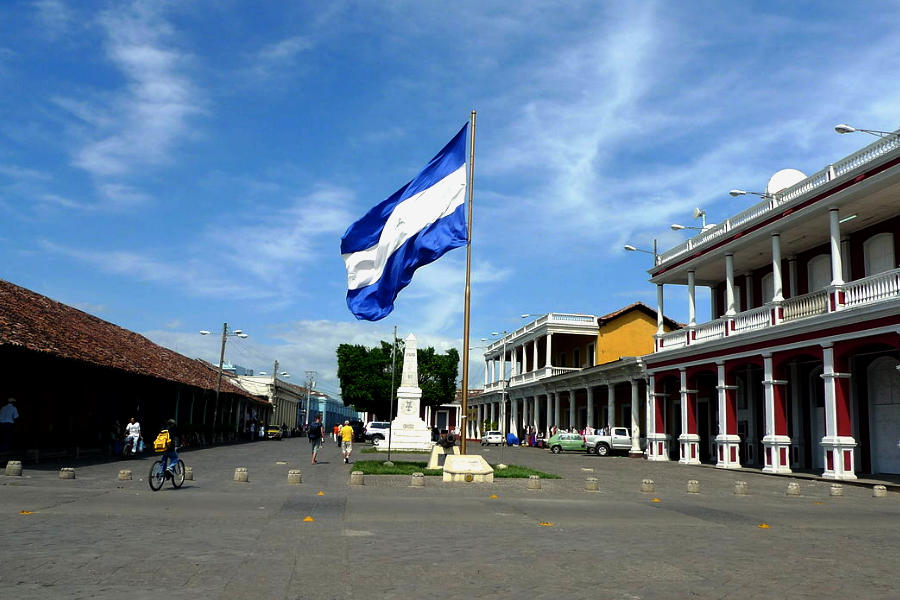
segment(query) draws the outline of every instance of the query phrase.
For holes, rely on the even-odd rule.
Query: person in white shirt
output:
[[[126,427],[126,438],[125,442],[127,446],[129,439],[132,441],[131,453],[132,455],[136,454],[141,434],[141,430],[139,422],[138,423],[134,417],[132,417]]]
[[[0,452],[8,450],[12,439],[12,429],[14,421],[20,416],[15,406],[16,398],[9,397],[6,405],[0,408]]]

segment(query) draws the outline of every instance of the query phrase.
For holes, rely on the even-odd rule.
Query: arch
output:
[[[894,269],[896,266],[894,255],[894,247],[893,234],[889,232],[883,232],[870,237],[863,242],[863,248],[865,276],[873,275]]]
[[[807,263],[807,280],[808,284],[807,289],[810,293],[823,289],[830,284],[832,280],[831,267],[831,258],[829,254],[819,254],[810,259]]]
[[[900,473],[900,451],[897,441],[900,436],[900,377],[897,370],[900,361],[893,357],[883,356],[872,361],[866,370],[867,394],[869,406],[869,423],[872,473]]]

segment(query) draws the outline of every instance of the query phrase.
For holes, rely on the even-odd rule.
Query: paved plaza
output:
[[[504,448],[501,460],[563,475],[563,480],[544,480],[540,491],[527,490],[527,480],[499,480],[491,484],[447,484],[428,476],[425,488],[410,488],[408,476],[367,477],[363,487],[347,485],[352,465],[342,464],[337,446],[328,444],[321,464],[309,465],[309,445],[304,438],[196,450],[182,455],[196,477],[177,490],[169,484],[153,493],[145,482],[152,458],[78,466],[76,480],[58,480],[57,465],[26,465],[23,478],[0,476],[0,598],[229,598],[408,599],[428,597],[654,599],[691,598],[897,598],[896,569],[900,556],[900,493],[873,499],[871,488],[843,485],[844,497],[829,496],[830,483],[799,479],[801,496],[786,497],[787,478],[614,457],[558,455],[530,448]],[[500,462],[500,449],[469,446],[493,463]],[[249,469],[249,483],[232,482],[235,466]],[[303,484],[287,484],[288,469],[302,469]],[[748,481],[749,496],[734,496],[735,480]],[[584,491],[585,477],[599,478],[600,492]],[[655,480],[656,493],[640,493],[643,478]],[[700,482],[700,494],[686,493],[689,478]],[[133,481],[116,480],[123,468],[133,469]],[[418,458],[404,453],[394,460]]]

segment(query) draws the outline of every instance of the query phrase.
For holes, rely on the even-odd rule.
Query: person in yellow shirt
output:
[[[345,420],[343,425],[340,430],[340,436],[342,447],[342,453],[344,461],[347,465],[351,462],[349,460],[352,449],[352,443],[354,435],[354,430],[349,424],[349,420]]]

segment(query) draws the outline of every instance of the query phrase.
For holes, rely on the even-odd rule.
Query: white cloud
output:
[[[51,38],[56,38],[66,33],[75,21],[76,17],[74,13],[66,3],[61,0],[36,0],[33,4],[35,11],[35,17],[43,33]]]
[[[203,111],[197,91],[185,73],[186,57],[178,51],[173,29],[156,11],[154,3],[135,2],[130,5],[118,6],[102,14],[98,20],[106,35],[106,56],[127,80],[127,87],[103,105],[87,105],[71,99],[57,99],[57,103],[79,114],[83,120],[95,128],[90,138],[76,153],[74,164],[100,177],[128,173],[140,166],[165,164],[172,160],[172,153],[179,140],[188,133],[189,118]]]

